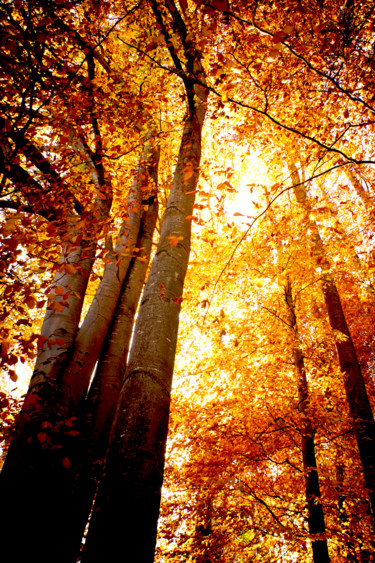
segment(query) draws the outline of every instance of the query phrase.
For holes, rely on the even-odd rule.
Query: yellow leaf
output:
[[[228,101],[228,93],[227,91],[223,93],[221,97],[222,104],[223,103],[229,102]]]

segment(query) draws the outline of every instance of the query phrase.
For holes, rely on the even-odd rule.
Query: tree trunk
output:
[[[146,207],[143,213],[137,245],[140,250],[137,256],[133,258],[130,264],[128,273],[124,281],[122,292],[115,314],[110,326],[86,404],[82,408],[82,428],[84,435],[81,445],[81,457],[75,460],[74,471],[75,485],[72,497],[71,513],[74,517],[74,525],[71,530],[69,540],[73,562],[78,552],[100,478],[103,462],[108,445],[109,436],[117,404],[133,327],[134,317],[145,279],[150,256],[153,235],[158,213],[158,206],[156,196],[155,201]]]
[[[343,529],[346,529],[349,537],[345,543],[345,547],[347,550],[347,559],[348,563],[358,563],[358,559],[355,553],[354,535],[348,522],[348,515],[345,506],[344,481],[344,465],[341,460],[341,456],[343,455],[343,452],[340,452],[340,458],[337,462],[335,466],[336,485],[335,487],[339,495],[338,502],[339,518],[342,524]]]
[[[294,339],[293,359],[298,373],[298,383],[299,409],[302,415],[302,454],[305,484],[305,489],[308,512],[308,523],[309,531],[312,543],[313,559],[314,563],[329,563],[330,559],[328,551],[327,541],[325,537],[326,531],[320,491],[318,471],[316,462],[315,451],[314,431],[309,414],[309,403],[308,386],[303,355],[298,340],[298,332],[297,321],[293,299],[291,283],[289,279],[284,288],[285,298],[288,310],[288,323],[293,333]],[[314,539],[315,535],[319,535],[319,539]]]
[[[68,347],[59,342],[49,352],[48,342],[36,361],[35,373],[19,421],[17,433],[11,444],[1,475],[2,496],[6,518],[3,527],[9,540],[16,544],[20,532],[26,541],[19,545],[20,560],[35,556],[40,563],[50,562],[52,552],[55,562],[74,563],[81,543],[82,511],[75,508],[91,505],[88,477],[87,449],[85,439],[85,429],[82,422],[80,410],[64,398],[66,389],[62,384],[62,372],[70,359],[73,346]],[[59,311],[55,309],[51,313],[47,310],[43,330],[48,338],[65,336],[66,341],[72,342],[76,336],[83,299],[92,263],[92,246],[90,246],[89,264],[70,263],[66,265],[67,273],[61,277],[57,274],[55,288],[70,283],[72,306]],[[135,221],[130,218],[130,223],[136,223],[136,232],[131,232],[135,240],[131,243],[134,248],[139,229],[141,200],[141,187],[145,182],[143,176],[133,188],[140,200],[138,206],[131,215],[139,217]],[[113,280],[113,272],[119,270],[123,281],[126,272],[111,263],[110,274]],[[96,298],[96,303],[100,311],[106,294],[102,291]],[[71,251],[71,256],[82,259],[82,242],[77,249]],[[101,185],[93,169],[94,182],[99,192]],[[104,214],[103,202],[97,212],[102,221]],[[87,388],[81,385],[81,400],[85,395]],[[139,179],[144,162],[137,173]],[[76,394],[75,406],[80,402]],[[62,545],[56,553],[55,545]],[[108,273],[104,282],[108,283]]]
[[[0,477],[0,494],[3,505],[1,529],[10,546],[17,546],[19,561],[34,557],[41,563],[50,561],[53,552],[55,561],[69,562],[68,540],[62,542],[62,538],[69,538],[74,525],[74,514],[71,518],[69,507],[76,486],[71,460],[81,453],[77,436],[78,428],[72,429],[73,421],[62,418],[58,402],[58,394],[61,382],[61,374],[65,367],[77,332],[86,288],[94,260],[96,241],[92,234],[82,239],[82,223],[88,222],[88,216],[81,220],[69,210],[67,221],[66,243],[54,280],[41,332],[44,342],[38,353],[33,374],[23,407],[17,418],[17,426]],[[61,549],[55,554],[55,546],[61,543]],[[23,541],[18,542],[21,534]]]
[[[332,275],[327,272],[329,265],[325,256],[323,244],[315,221],[309,220],[309,225],[313,233],[312,240],[316,255],[320,257],[320,261],[326,272],[323,277],[322,289],[327,310],[330,325],[333,332],[340,365],[343,375],[344,385],[357,443],[373,515],[375,515],[375,425],[372,410],[352,339],[346,320],[337,288]],[[301,185],[295,189],[296,200],[309,215],[311,211],[305,187]],[[299,176],[295,165],[291,165],[292,176],[295,184],[299,184]]]
[[[125,369],[133,328],[134,318],[145,279],[150,257],[153,235],[158,214],[158,202],[154,195],[155,201],[149,204],[143,213],[137,245],[140,250],[137,256],[132,259],[128,274],[125,279],[119,302],[104,345],[87,399],[88,438],[89,458],[90,469],[102,463],[107,449],[110,431],[114,417]],[[93,474],[99,473],[94,469]]]
[[[122,285],[126,276],[132,258],[138,235],[141,218],[142,201],[148,198],[156,184],[156,172],[159,155],[159,151],[154,147],[153,140],[150,133],[149,138],[137,168],[136,175],[128,199],[128,220],[123,223],[115,248],[111,255],[112,262],[106,265],[103,277],[93,301],[75,340],[73,355],[64,373],[62,388],[62,396],[68,412],[74,409],[86,394],[94,367],[100,355],[101,349],[120,295]]]
[[[185,219],[193,213],[194,196],[198,182],[201,147],[201,132],[206,108],[207,92],[204,88],[195,87],[194,107],[190,106],[184,129],[172,188],[163,220],[159,245],[153,261],[144,292],[135,329],[128,365],[117,411],[102,479],[98,491],[82,560],[90,563],[108,560],[134,561],[134,553],[140,563],[153,562],[163,474],[171,389],[181,300],[190,251],[191,221]],[[201,66],[196,74],[203,76]]]
[[[0,476],[2,507],[0,528],[15,558],[20,561],[34,559],[41,563],[49,563],[52,557],[56,563],[74,563],[76,559],[71,556],[79,542],[71,549],[76,523],[75,514],[71,512],[71,504],[76,501],[76,495],[85,497],[85,489],[77,490],[73,460],[79,459],[83,451],[79,434],[80,428],[73,419],[65,419],[61,414],[57,399],[60,381],[59,377],[69,354],[69,350],[77,330],[84,295],[93,260],[92,256],[80,261],[84,250],[81,245],[69,254],[70,261],[62,263],[77,268],[77,273],[57,273],[53,288],[63,288],[63,295],[70,291],[69,306],[60,311],[48,309],[41,333],[48,339],[38,356],[34,373],[24,405],[17,421],[17,427]]]
[[[362,284],[366,283],[366,293],[371,300],[374,300],[375,289],[365,272],[363,264],[358,254],[354,250],[352,245],[346,241],[346,248],[345,250],[347,254],[352,257],[353,262],[357,270],[358,274],[357,274],[360,279]],[[325,202],[327,206],[335,216],[335,228],[343,239],[347,239],[347,235],[344,228],[342,226],[338,217],[338,207],[333,205],[329,198],[324,185],[324,181],[321,177],[315,180],[315,181],[319,187]],[[346,169],[346,174],[350,179],[351,172]]]

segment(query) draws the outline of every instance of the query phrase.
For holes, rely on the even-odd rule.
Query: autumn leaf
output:
[[[174,236],[168,236],[165,238],[169,240],[169,245],[172,246],[177,245],[179,241],[183,240],[185,238],[182,236],[178,236],[172,235]]]
[[[221,96],[221,99],[222,103],[227,103],[228,101],[228,91],[224,91]]]
[[[213,0],[213,4],[216,9],[220,11],[227,11],[228,9],[228,1],[226,0]]]
[[[68,457],[64,457],[62,461],[62,463],[65,469],[69,469],[71,466],[71,462]]]
[[[194,171],[192,162],[188,162],[183,169],[184,174],[183,179],[184,183],[187,183],[190,178],[192,178]]]
[[[36,302],[35,298],[31,297],[28,297],[25,301],[28,307],[28,308],[32,309],[36,307]]]
[[[3,356],[7,355],[10,348],[10,341],[8,340],[3,340],[1,343],[1,352],[2,356]]]
[[[287,37],[287,33],[284,31],[280,31],[274,34],[272,39],[273,43],[280,43],[284,41]]]
[[[38,439],[40,443],[42,443],[46,442],[48,436],[47,435],[45,432],[39,432],[37,435],[37,439]]]
[[[37,347],[39,348],[43,348],[45,343],[48,341],[48,338],[42,335],[39,335],[37,338]]]

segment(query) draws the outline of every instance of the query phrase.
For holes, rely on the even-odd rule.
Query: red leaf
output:
[[[41,335],[37,337],[37,344],[38,348],[43,348],[44,345],[48,339],[48,338],[42,335]]]
[[[36,300],[32,297],[28,297],[25,301],[27,305],[30,309],[32,309],[36,307]]]
[[[216,9],[220,11],[227,11],[228,9],[228,1],[226,0],[213,0],[213,3]]]
[[[9,365],[13,365],[17,364],[18,360],[18,357],[12,354],[10,354],[7,359],[7,364]]]
[[[71,467],[71,463],[69,459],[70,458],[64,457],[62,461],[62,463],[64,467],[64,468],[69,469]]]
[[[283,41],[287,38],[287,34],[283,31],[278,31],[280,32],[275,33],[272,40],[274,44],[275,43],[278,43]]]
[[[3,340],[1,344],[1,353],[3,356],[7,355],[10,347],[10,341],[8,340]]]
[[[46,421],[44,421],[43,423],[42,421],[41,427],[42,429],[46,429],[48,428],[52,429],[52,426],[50,422]]]

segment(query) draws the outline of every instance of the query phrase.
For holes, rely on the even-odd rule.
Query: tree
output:
[[[1,10],[5,47],[1,60],[4,80],[11,74],[11,86],[2,106],[0,168],[2,175],[4,302],[17,301],[17,310],[4,312],[2,361],[15,379],[16,350],[30,356],[36,343],[39,348],[34,373],[2,473],[2,495],[7,504],[3,529],[13,544],[22,531],[21,558],[37,553],[40,561],[49,561],[57,543],[64,545],[54,559],[74,562],[95,493],[96,500],[82,560],[89,561],[117,555],[125,528],[129,545],[141,545],[140,560],[153,560],[167,435],[170,395],[182,296],[190,252],[191,227],[196,224],[196,235],[210,247],[211,263],[205,264],[204,283],[185,290],[196,299],[216,341],[212,359],[205,353],[207,368],[216,364],[223,373],[244,371],[253,383],[248,405],[225,394],[218,414],[212,404],[206,418],[180,400],[188,414],[216,437],[218,476],[206,492],[204,478],[213,468],[191,445],[192,475],[203,490],[196,493],[194,554],[204,559],[224,541],[221,526],[230,526],[231,507],[238,507],[234,550],[249,557],[281,556],[283,541],[297,554],[309,537],[305,522],[304,468],[300,445],[309,435],[294,404],[295,374],[288,363],[295,350],[276,319],[291,313],[291,299],[282,307],[272,284],[278,278],[283,288],[291,278],[299,301],[299,341],[311,378],[311,425],[318,429],[316,439],[328,534],[357,553],[349,537],[339,534],[332,515],[344,514],[329,470],[339,443],[346,453],[355,451],[347,418],[338,414],[344,403],[329,328],[322,314],[322,296],[316,288],[319,264],[305,225],[291,226],[298,211],[288,208],[287,193],[301,194],[305,183],[295,179],[285,185],[280,154],[274,158],[266,195],[254,185],[254,212],[246,231],[232,219],[216,228],[204,224],[228,213],[223,199],[240,185],[241,160],[236,152],[230,165],[226,158],[234,145],[261,152],[264,161],[292,139],[310,178],[324,177],[343,167],[371,182],[372,84],[368,72],[372,67],[372,3],[306,3],[302,7],[265,1],[260,3],[154,0],[124,4],[85,1],[45,6],[36,0],[25,5],[6,3]],[[359,420],[356,431],[367,487],[372,491],[372,459],[365,440],[372,432],[371,391],[366,392],[356,359],[354,381],[343,354],[348,345],[361,351],[366,375],[371,373],[373,332],[354,323],[353,344],[346,326],[337,323],[337,288],[324,273],[323,287],[332,327],[349,337],[336,341],[351,411]],[[249,315],[260,336],[247,327],[241,331],[222,305],[213,311],[211,292],[225,279],[229,286],[240,278],[229,265],[238,251],[246,273],[239,283],[245,296],[255,286],[259,297]],[[360,310],[357,265],[342,270],[343,306],[351,319]],[[127,357],[134,316],[146,272],[157,211],[156,192],[165,211]],[[278,272],[272,248],[289,243],[291,272]],[[333,241],[329,248],[336,260],[344,259],[327,211],[321,218]],[[365,240],[371,240],[372,216],[368,213],[361,240],[350,235],[358,257]],[[216,393],[244,394],[245,380],[234,377]],[[36,291],[50,292],[41,333],[32,314],[43,309],[45,299],[36,299]],[[371,254],[366,252],[361,274],[368,288],[372,283]],[[277,209],[280,225],[271,227],[261,220],[270,207]],[[369,542],[368,517],[354,523],[361,537]],[[29,280],[22,281],[23,252],[32,256]],[[257,375],[238,355],[239,349],[261,366]],[[319,406],[319,400],[334,410],[338,428]],[[219,145],[215,147],[202,134],[203,120]],[[362,516],[367,496],[361,483],[357,488]],[[241,445],[228,444],[221,434],[243,437]],[[336,203],[349,192],[347,185],[334,193]],[[257,224],[263,226],[249,244],[245,239]],[[330,388],[313,378],[328,372]],[[243,302],[232,296],[231,306],[242,312]],[[288,352],[281,370],[277,360],[283,348]],[[189,307],[190,324],[203,320]],[[365,397],[365,409],[358,412],[356,397]],[[227,337],[232,343],[233,362],[225,350]],[[352,474],[361,475],[355,452]],[[110,420],[116,411],[107,455]],[[221,256],[225,259],[219,272],[213,265]],[[39,267],[42,261],[53,261],[50,269]],[[343,472],[348,482],[349,454]],[[354,522],[352,507],[344,519]],[[263,551],[258,546],[263,535],[267,540]],[[208,383],[200,391],[210,398]],[[242,348],[245,332],[249,351]],[[306,253],[298,262],[295,254]],[[178,130],[183,129],[180,147]]]
[[[14,103],[10,103],[7,118],[11,112],[16,115],[13,126],[4,120],[6,127],[4,162],[4,179],[16,182],[16,192],[27,198],[28,182],[39,189],[37,202],[26,209],[30,213],[42,212],[50,222],[46,229],[64,244],[60,261],[55,268],[55,278],[50,287],[50,299],[38,343],[40,348],[28,394],[18,419],[17,430],[2,473],[2,486],[9,509],[3,528],[11,540],[23,528],[25,536],[24,553],[35,551],[42,560],[49,560],[55,544],[64,538],[63,547],[57,557],[73,560],[80,544],[85,522],[80,511],[75,510],[76,504],[90,507],[90,500],[75,471],[84,464],[83,422],[80,413],[70,405],[70,388],[63,385],[62,374],[67,373],[66,365],[84,328],[78,329],[83,302],[99,239],[108,233],[112,185],[105,170],[103,144],[110,133],[108,122],[99,122],[99,113],[111,108],[104,104],[103,89],[109,84],[95,86],[93,81],[104,77],[95,68],[96,59],[103,60],[91,45],[93,26],[87,13],[78,21],[74,21],[74,14],[68,15],[63,26],[62,47],[68,46],[67,53],[57,48],[52,30],[62,23],[52,10],[45,10],[36,3],[30,5],[28,11],[17,12],[7,5],[7,22],[11,30],[20,28],[25,35],[24,53],[40,56],[41,78],[44,73],[57,83],[51,91],[42,84],[38,108],[19,116],[25,102],[16,91]],[[108,284],[107,277],[119,279],[117,287],[112,287],[112,305],[107,297],[105,307],[114,309],[135,247],[141,218],[142,198],[149,199],[153,185],[147,183],[141,161],[129,199],[118,245],[106,260],[107,266],[101,286]],[[23,141],[24,131],[20,132],[22,116],[26,127],[38,111],[44,112],[40,133],[42,139],[49,122],[57,128],[66,145],[66,150],[54,157]],[[78,164],[83,176],[80,183],[93,182],[80,190],[78,200],[69,210],[71,195],[50,160],[55,159],[62,169],[61,175],[66,175],[75,152],[79,158]],[[16,144],[13,152],[20,151],[24,158],[30,158],[43,175],[42,180],[50,185],[45,191],[17,164],[13,164],[9,136]],[[40,54],[33,33],[49,31],[44,51]],[[82,89],[68,91],[67,86],[77,75]],[[59,105],[61,113],[68,107],[63,119],[54,117],[52,104]],[[91,39],[79,35],[80,23],[87,24],[86,32]],[[82,93],[83,101],[77,109],[74,105],[74,98]],[[45,212],[44,201],[51,203],[50,192],[54,204],[51,211]],[[78,180],[73,168],[68,180],[73,184]],[[39,533],[41,524],[47,538],[41,543]],[[95,340],[93,348],[98,357],[101,345]],[[127,118],[130,123],[134,116],[131,103]],[[29,76],[22,77],[27,93]],[[81,386],[80,402],[87,389]],[[65,196],[67,211],[60,205]],[[66,7],[62,7],[58,15],[66,14]],[[143,125],[147,123],[148,114],[144,113]],[[35,73],[35,67],[30,67],[31,78]],[[16,208],[22,210],[22,199]],[[12,526],[17,519],[19,528]],[[56,75],[51,76],[51,65]],[[146,149],[150,153],[150,140]],[[141,127],[136,123],[135,131]]]
[[[179,310],[190,251],[190,236],[194,197],[198,182],[201,148],[201,133],[206,110],[207,90],[194,84],[188,78],[184,78],[188,107],[173,184],[162,223],[159,243],[143,294],[117,413],[114,424],[104,472],[99,486],[82,561],[102,560],[105,556],[117,554],[126,532],[127,543],[132,554],[136,551],[141,560],[152,560],[154,554],[168,424],[169,404],[178,326]],[[204,73],[198,54],[187,41],[187,29],[179,13],[167,6],[178,32],[187,62],[187,71],[204,81]],[[155,1],[152,6],[156,19],[168,45],[170,40],[162,14]],[[175,53],[174,48],[170,47],[172,57],[177,68],[181,68],[181,64]],[[124,441],[124,430],[127,437]]]
[[[375,450],[375,428],[374,419],[365,384],[361,371],[352,339],[345,317],[337,287],[330,273],[323,273],[323,293],[329,320],[336,342],[336,346],[343,375],[346,393],[359,450],[367,487],[369,492],[373,515],[375,512],[375,460],[374,456]],[[310,221],[310,227],[312,232],[314,253],[318,254],[316,259],[323,264],[324,269],[328,271],[329,265],[325,258],[323,244],[316,223]],[[292,164],[291,169],[295,185],[299,185],[295,190],[296,198],[299,204],[305,208],[310,215],[310,209],[306,191],[300,180],[296,167]]]

